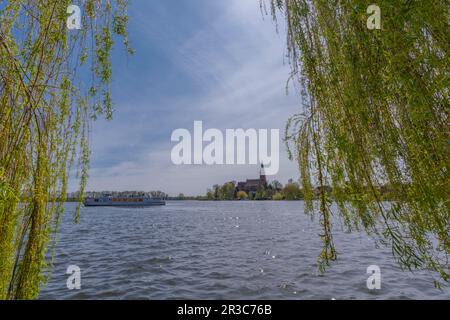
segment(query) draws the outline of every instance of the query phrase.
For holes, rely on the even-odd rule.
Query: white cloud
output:
[[[158,189],[174,194],[204,194],[207,188],[214,184],[257,176],[258,166],[174,166],[170,161],[171,144],[170,132],[180,127],[192,130],[193,120],[203,120],[205,127],[223,129],[229,128],[274,128],[283,129],[288,117],[299,110],[296,94],[285,95],[285,87],[290,71],[289,66],[284,64],[285,39],[283,34],[277,35],[271,17],[262,17],[258,0],[235,0],[224,3],[222,13],[198,29],[187,38],[176,37],[183,30],[164,29],[164,43],[156,49],[163,51],[178,70],[201,88],[201,92],[173,96],[168,93],[162,100],[168,111],[162,118],[153,118],[151,109],[145,113],[147,104],[154,99],[143,92],[139,105],[121,105],[113,124],[102,125],[94,131],[93,153],[95,159],[106,159],[114,148],[136,144],[137,154],[122,154],[119,162],[108,166],[94,165],[88,187],[95,190],[110,189],[122,190],[129,189],[147,190]],[[286,152],[281,150],[280,173],[274,178],[283,182],[298,176],[296,164],[287,160]],[[156,43],[163,40],[162,35],[151,28],[142,31],[139,40]],[[166,131],[167,138],[153,141],[142,139],[148,132]],[[121,116],[125,111],[135,107],[140,113],[129,119]],[[165,9],[159,9],[163,15]]]

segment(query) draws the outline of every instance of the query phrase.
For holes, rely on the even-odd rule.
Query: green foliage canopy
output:
[[[282,193],[284,195],[284,199],[287,200],[298,200],[303,198],[302,193],[302,192],[299,187],[298,184],[294,183],[289,183],[283,188]]]
[[[302,111],[289,120],[286,130],[286,141],[291,151],[290,156],[298,160],[302,183],[309,210],[313,209],[313,185],[321,186],[320,211],[324,247],[319,259],[323,266],[337,257],[333,242],[330,207],[331,203],[324,187],[332,186],[333,196],[339,207],[339,215],[349,230],[363,228],[391,246],[394,257],[404,269],[427,268],[438,272],[442,280],[449,281],[450,226],[449,195],[449,57],[450,33],[448,0],[425,1],[381,0],[376,3],[381,9],[381,30],[368,30],[366,9],[374,1],[352,0],[270,0],[268,7],[265,1],[261,1],[262,9],[269,9],[276,20],[281,13],[287,29],[287,45],[293,72],[292,77],[298,79],[302,100]],[[392,196],[396,201],[388,203],[381,201],[380,185],[388,185]]]
[[[248,198],[248,194],[244,191],[239,191],[238,193],[237,191],[236,198],[239,200],[247,200]]]
[[[110,56],[113,45],[113,34],[119,35],[129,50],[126,34],[127,26],[127,0],[82,0],[82,21],[80,30],[68,30],[66,24],[68,16],[67,10],[72,1],[66,0],[10,0],[0,2],[0,299],[31,299],[37,297],[41,286],[45,280],[44,271],[51,266],[51,254],[50,245],[56,243],[56,235],[66,196],[68,175],[75,162],[81,183],[79,192],[82,196],[88,174],[89,154],[88,141],[90,120],[102,115],[109,119],[113,113],[110,93],[111,67]]]

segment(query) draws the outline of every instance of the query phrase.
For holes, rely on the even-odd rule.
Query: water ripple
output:
[[[426,272],[409,273],[401,271],[393,261],[389,248],[379,247],[365,234],[347,234],[336,225],[335,239],[339,252],[339,260],[331,264],[324,276],[317,273],[317,257],[321,247],[318,225],[303,213],[302,202],[169,202],[166,207],[144,208],[83,208],[81,224],[74,225],[72,216],[75,206],[68,203],[57,247],[52,277],[41,292],[41,298],[46,299],[450,299],[450,291],[448,287],[440,291],[434,288],[432,275]],[[374,264],[380,266],[382,274],[382,290],[370,291],[366,286],[366,267]],[[82,290],[68,290],[66,286],[67,277],[65,273],[68,266],[76,264],[82,269]]]

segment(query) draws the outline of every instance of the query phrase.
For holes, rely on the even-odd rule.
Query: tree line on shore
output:
[[[228,182],[222,185],[217,184],[207,190],[206,195],[201,197],[195,197],[195,199],[204,200],[227,201],[236,200],[268,200],[279,201],[284,200],[288,201],[303,200],[305,199],[305,191],[301,187],[299,183],[290,179],[288,183],[284,185],[275,180],[267,184],[267,186],[259,186],[255,193],[250,192],[246,192],[238,189],[234,181]],[[382,196],[383,200],[387,201],[396,199],[391,192],[392,188],[387,185],[379,186],[377,188]],[[313,198],[318,199],[323,189],[324,192],[328,194],[330,198],[333,198],[334,191],[332,187],[328,186],[318,187],[313,189]],[[187,197],[182,196],[181,198],[187,199]]]
[[[192,196],[181,193],[175,196],[172,196],[160,190],[154,191],[89,191],[84,193],[83,198],[96,198],[108,195],[115,197],[133,197],[140,196],[154,198],[159,198],[167,200],[188,200],[231,201],[243,201],[248,200],[261,201],[265,200],[280,201],[293,201],[305,199],[305,194],[299,183],[291,179],[284,185],[277,180],[274,180],[265,186],[260,186],[254,193],[250,192],[246,192],[238,189],[235,181],[227,182],[221,185],[217,184],[208,189],[205,195]],[[395,196],[392,195],[391,187],[384,185],[377,188],[385,201],[395,200]],[[80,192],[76,191],[67,194],[66,199],[67,202],[78,202],[80,198]],[[333,188],[325,185],[324,190],[333,199]],[[316,187],[313,191],[314,196],[317,200],[321,192],[321,187]]]
[[[290,180],[284,187],[279,181],[275,180],[267,184],[267,186],[260,185],[255,192],[248,192],[238,189],[235,181],[228,182],[222,185],[217,184],[207,190],[205,197],[208,200],[300,200],[304,198],[304,196],[299,184]]]

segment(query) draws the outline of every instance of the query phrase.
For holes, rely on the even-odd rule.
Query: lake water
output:
[[[450,291],[448,287],[440,291],[434,287],[432,275],[427,272],[402,272],[393,261],[390,248],[377,248],[373,240],[363,233],[345,234],[336,224],[334,238],[339,254],[339,260],[331,264],[324,275],[318,275],[316,261],[320,248],[318,220],[313,221],[303,213],[303,202],[221,202],[169,201],[166,206],[143,208],[83,208],[81,223],[77,225],[73,223],[74,204],[67,204],[66,214],[61,225],[52,277],[41,292],[40,299],[333,299],[450,299]],[[78,265],[81,270],[81,290],[69,290],[66,285],[68,265]],[[372,291],[367,288],[366,281],[369,276],[366,272],[369,265],[378,265],[381,270],[381,289]]]

